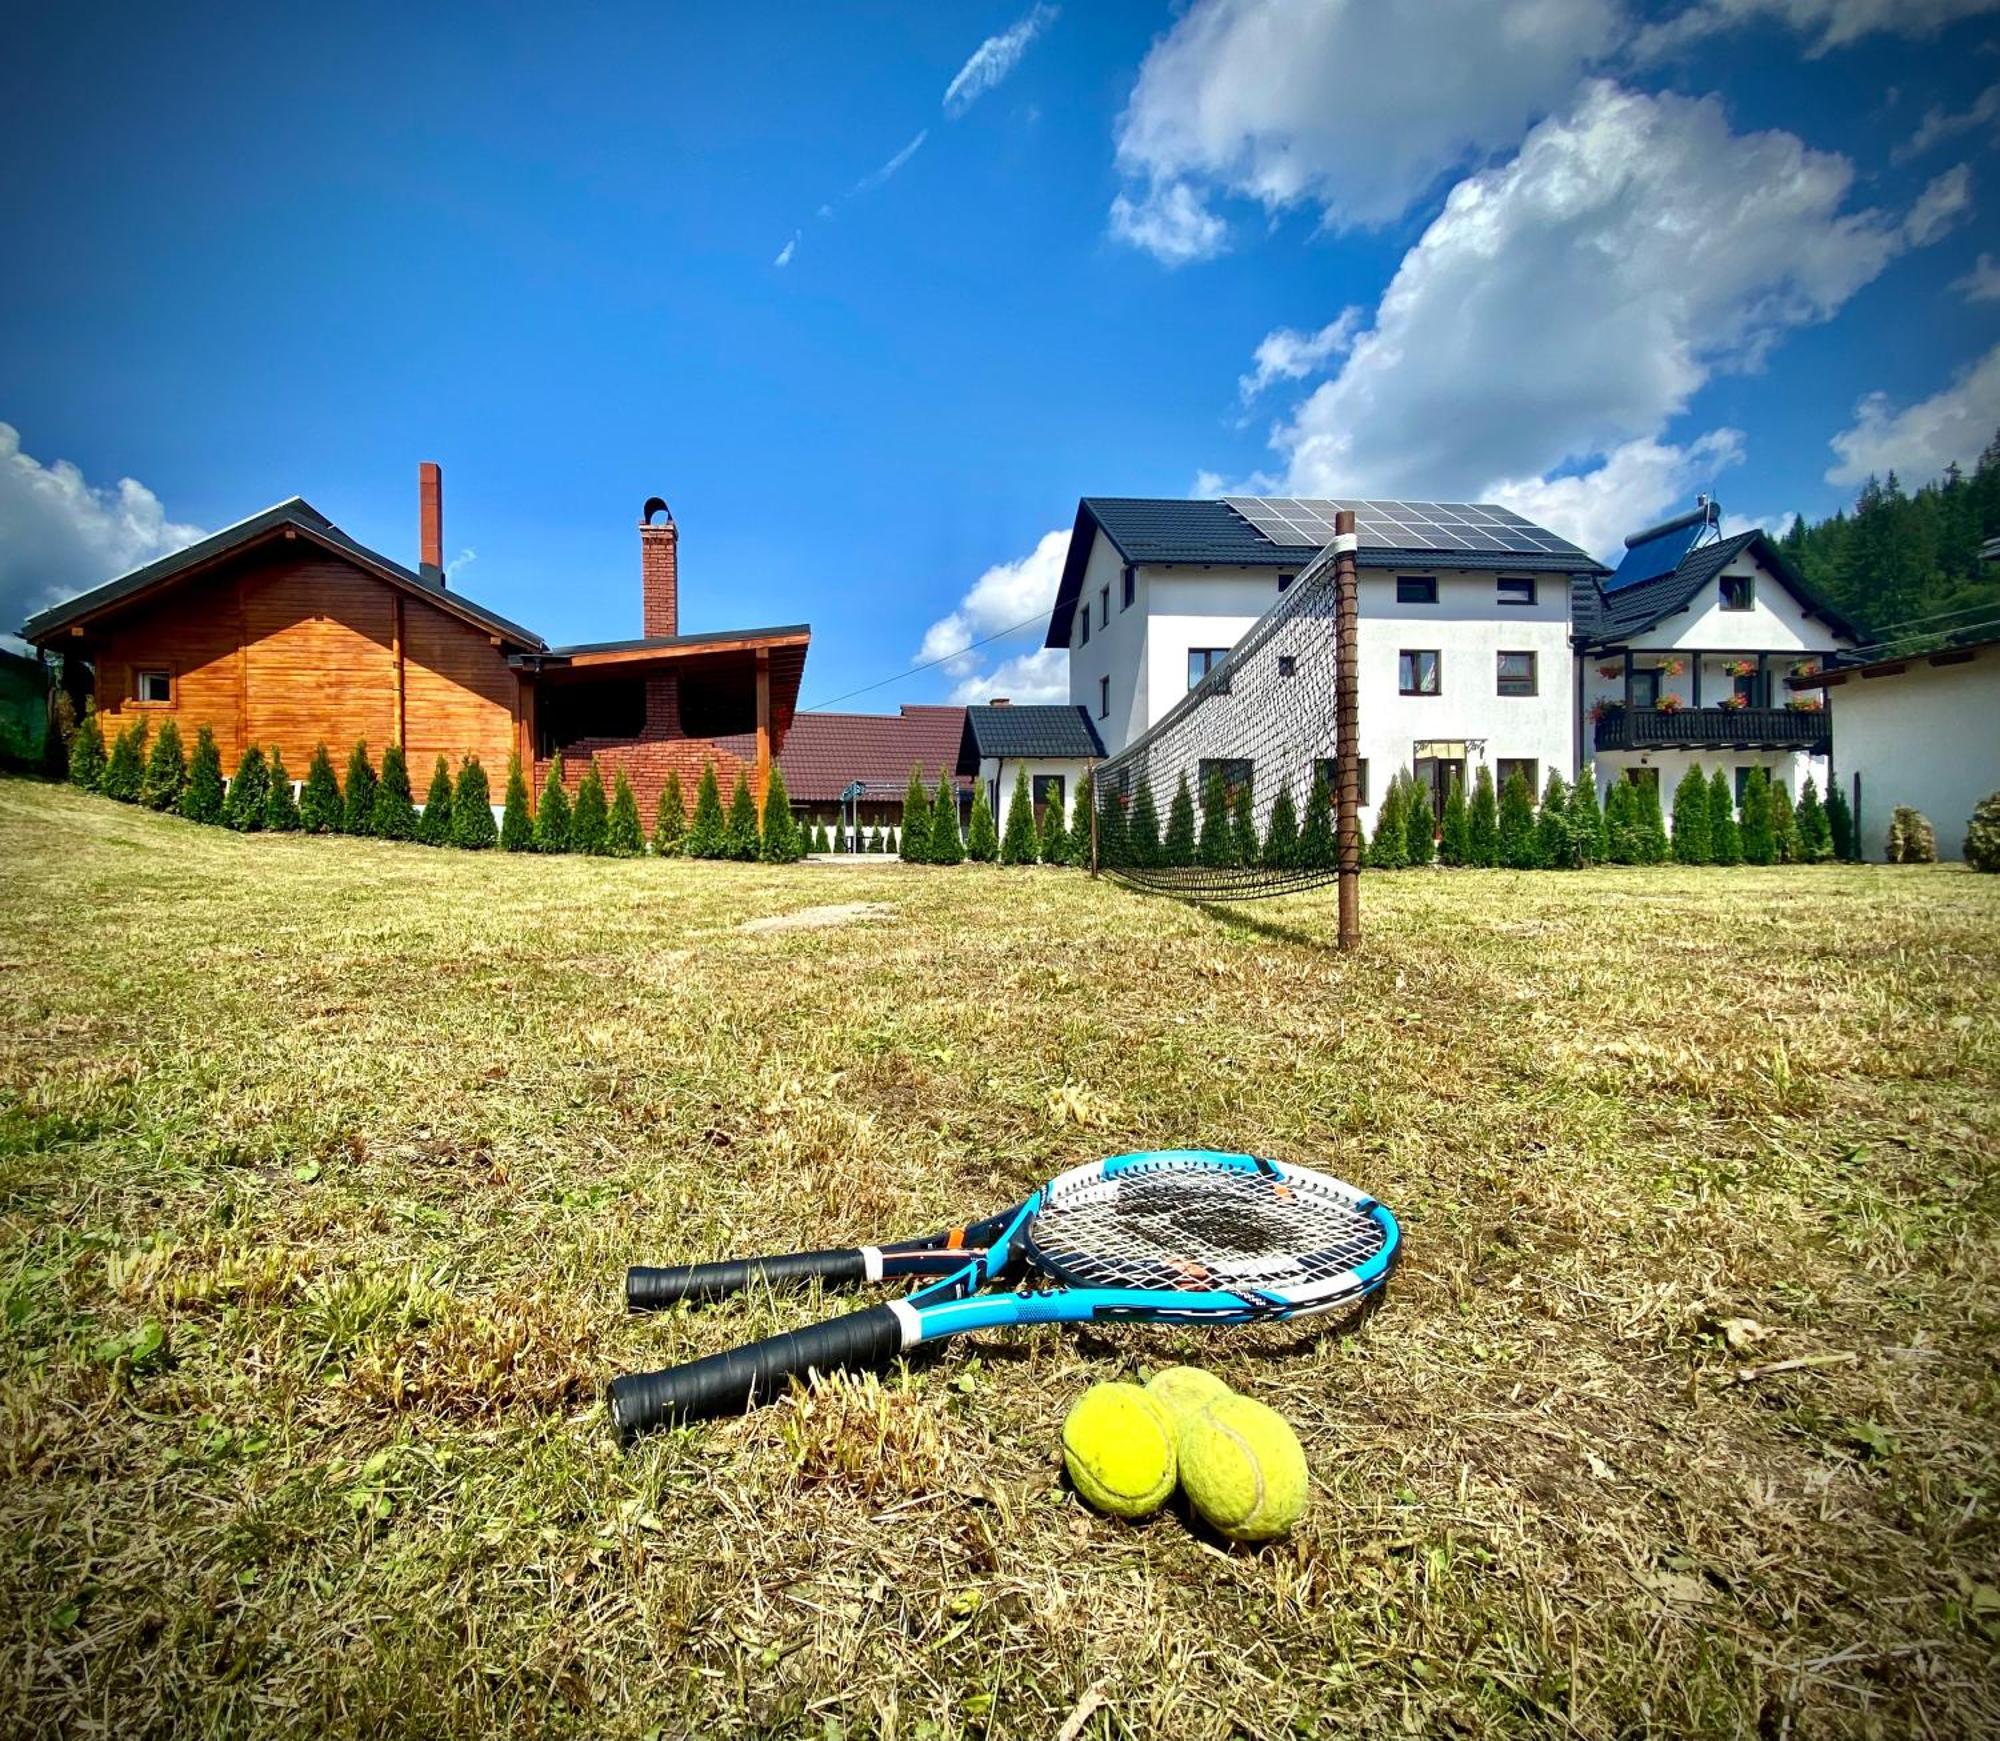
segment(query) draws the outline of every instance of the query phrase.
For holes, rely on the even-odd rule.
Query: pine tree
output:
[[[2000,873],[2000,791],[1987,795],[1976,804],[1967,825],[1967,832],[1962,845],[1962,859],[1973,871],[1984,873]],[[1804,802],[1802,798],[1801,819],[1804,813]]]
[[[1568,797],[1566,788],[1558,771],[1551,766],[1546,780],[1537,822],[1536,841],[1536,856],[1543,867],[1553,869],[1573,868],[1567,822]]]
[[[1161,850],[1160,864],[1172,868],[1190,867],[1196,862],[1197,842],[1194,804],[1185,770],[1183,770],[1169,810],[1167,826]]]
[[[1570,792],[1567,815],[1572,863],[1585,868],[1605,862],[1607,848],[1605,820],[1599,805],[1594,764],[1585,764]]]
[[[1457,868],[1470,862],[1469,809],[1461,776],[1454,772],[1448,788],[1441,825],[1438,852],[1440,863]]]
[[[1197,860],[1205,868],[1226,868],[1233,860],[1235,841],[1229,810],[1228,790],[1221,771],[1211,770],[1202,795],[1200,831],[1197,846]]]
[[[1163,847],[1161,842],[1158,816],[1149,779],[1142,777],[1137,789],[1128,825],[1128,845],[1133,865],[1139,868],[1152,868],[1161,864]]]
[[[1325,777],[1316,769],[1299,841],[1297,862],[1305,868],[1316,869],[1336,868],[1338,851],[1332,791]]]
[[[1825,808],[1821,804],[1815,779],[1809,772],[1803,785],[1796,813],[1797,859],[1804,863],[1820,863],[1828,861],[1833,855],[1832,837]]]
[[[1232,864],[1253,867],[1258,861],[1261,846],[1256,829],[1251,788],[1247,781],[1237,784],[1232,796]]]
[[[417,822],[404,752],[400,745],[392,744],[385,750],[367,831],[376,837],[389,840],[410,840],[416,838]]]
[[[587,855],[603,856],[607,851],[608,802],[597,760],[593,755],[583,776],[571,811],[569,825],[569,850]]]
[[[1408,862],[1414,866],[1427,866],[1433,862],[1436,846],[1436,813],[1433,807],[1430,788],[1426,785],[1420,785],[1412,778],[1406,786],[1404,819]]]
[[[1768,800],[1775,857],[1775,862],[1789,864],[1797,861],[1799,846],[1796,825],[1796,816],[1789,792],[1781,780],[1774,780],[1770,783]]]
[[[755,802],[745,769],[740,768],[732,794],[724,832],[724,856],[737,862],[755,862],[759,849],[759,820]]]
[[[1097,849],[1099,866],[1114,868],[1130,865],[1130,843],[1126,801],[1120,792],[1107,790],[1101,796],[1097,821],[1098,834]]]
[[[225,793],[218,747],[210,727],[204,725],[198,728],[196,747],[190,760],[188,778],[180,799],[180,813],[189,820],[209,825],[222,824]]]
[[[1290,789],[1282,786],[1273,802],[1262,847],[1261,861],[1264,866],[1276,869],[1288,869],[1298,863],[1300,848],[1298,817]]]
[[[1373,840],[1367,848],[1366,859],[1371,868],[1386,870],[1406,867],[1408,860],[1408,826],[1404,813],[1406,799],[1402,775],[1399,771],[1392,776],[1387,790],[1378,808],[1376,830]]]
[[[1753,865],[1769,865],[1776,861],[1776,844],[1773,831],[1768,776],[1762,767],[1753,767],[1745,779],[1740,808],[1743,862]]]
[[[941,767],[936,795],[932,808],[928,841],[930,863],[946,865],[962,863],[965,855],[960,826],[958,790],[950,774]]]
[[[534,822],[530,809],[529,792],[520,755],[517,750],[510,757],[500,834],[500,849],[509,852],[529,852],[534,848]]]
[[[433,847],[443,847],[452,844],[454,837],[452,808],[453,798],[453,783],[450,768],[445,755],[436,756],[433,773],[422,812],[418,820],[416,838],[420,843]]]
[[[269,832],[286,833],[300,831],[301,816],[289,773],[284,764],[281,751],[274,746],[269,759],[268,776],[269,791],[267,799],[264,826]]]
[[[87,708],[84,717],[78,724],[70,739],[68,759],[68,776],[70,783],[85,791],[99,791],[108,760],[103,737],[101,722],[94,708]]]
[[[497,830],[492,812],[487,776],[477,756],[469,756],[461,765],[452,801],[453,844],[464,850],[483,850],[491,848],[497,843]]]
[[[370,832],[376,787],[376,776],[364,740],[356,743],[350,756],[343,788],[343,809],[342,828],[347,834],[365,836]]]
[[[966,836],[967,858],[976,863],[991,863],[1000,857],[1001,843],[984,782],[975,782],[974,796]],[[1013,808],[1010,804],[1009,819],[1009,836],[1014,835]],[[1011,858],[1006,861],[1013,864],[1019,860]]]
[[[1830,776],[1826,807],[1828,825],[1835,859],[1842,862],[1854,861],[1858,856],[1853,815],[1846,793],[1840,784]]]
[[[644,850],[645,841],[636,799],[622,766],[614,771],[614,786],[605,835],[605,855],[618,858],[640,857]]]
[[[1068,834],[1069,862],[1087,871],[1091,866],[1091,835],[1095,811],[1094,779],[1091,772],[1087,769],[1080,778],[1076,794],[1072,802],[1071,819]]]
[[[652,842],[654,854],[661,857],[675,856],[683,850],[687,825],[685,806],[678,771],[670,769],[658,804]]]
[[[870,853],[879,854],[886,851],[886,845],[883,833],[879,827],[871,825],[866,836],[865,850]]]
[[[323,742],[317,744],[309,763],[299,800],[301,825],[306,832],[318,834],[339,832],[344,814],[344,805],[327,747]]]
[[[1658,779],[1641,782],[1636,787],[1638,797],[1636,839],[1640,862],[1651,866],[1667,862],[1669,847]]]
[[[1742,841],[1728,771],[1718,766],[1710,780],[1708,834],[1711,861],[1718,866],[1733,866],[1743,863]]]
[[[824,823],[816,819],[812,824],[807,839],[807,847],[809,852],[816,855],[825,853],[827,849]]]
[[[1498,801],[1492,770],[1483,762],[1477,770],[1468,816],[1468,864],[1491,869],[1499,863]]]
[[[1033,810],[1032,786],[1024,765],[1018,772],[1009,804],[1005,834],[1000,843],[1001,862],[1008,864],[1034,864],[1040,856],[1040,844]],[[1046,808],[1057,809],[1057,801],[1051,798]]]
[[[176,806],[186,778],[186,760],[177,722],[169,716],[163,723],[148,758],[141,788],[140,800],[155,811],[168,811]]]
[[[1710,801],[1708,779],[1697,762],[1690,762],[1675,789],[1672,810],[1672,855],[1676,862],[1687,865],[1704,865],[1711,862],[1709,819]]]
[[[1053,794],[1045,807],[1039,842],[1039,854],[1043,863],[1054,865],[1064,864],[1069,856],[1062,798]]]
[[[689,857],[712,860],[725,857],[727,826],[714,763],[705,761],[698,787],[693,815],[684,839],[683,850]]]
[[[223,809],[223,822],[227,827],[240,832],[255,832],[263,830],[270,793],[268,769],[262,749],[253,745],[244,750],[234,774],[229,782]]]
[[[144,715],[132,719],[116,736],[99,785],[101,794],[120,802],[132,804],[139,802],[145,777],[147,724]]]
[[[903,807],[900,855],[907,863],[929,863],[930,799],[919,768],[912,767]]]
[[[760,841],[760,855],[764,862],[778,864],[796,863],[805,856],[806,843],[792,809],[787,788],[780,768],[774,760],[770,766],[767,780]]]
[[[1639,862],[1635,803],[1636,791],[1632,783],[1621,775],[1615,777],[1608,790],[1604,813],[1607,863],[1631,866]]]
[[[552,760],[535,818],[534,849],[540,853],[564,853],[572,850],[573,811],[566,791],[564,761],[559,751]]]
[[[1518,768],[1509,777],[1500,796],[1498,824],[1498,851],[1500,863],[1508,868],[1521,869],[1535,868],[1539,862],[1538,842],[1533,795],[1524,772]]]

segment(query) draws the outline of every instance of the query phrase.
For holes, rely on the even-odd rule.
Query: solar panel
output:
[[[1706,529],[1704,525],[1681,525],[1669,527],[1630,546],[1616,571],[1602,582],[1604,593],[1609,594],[1659,578],[1674,571],[1697,539]]]
[[[1584,559],[1581,550],[1508,509],[1492,504],[1406,502],[1383,499],[1352,499],[1225,497],[1225,504],[1271,541],[1285,547],[1320,548],[1334,535],[1334,516],[1343,509],[1355,512],[1359,542],[1366,549],[1423,551],[1472,551],[1489,555],[1552,556]]]

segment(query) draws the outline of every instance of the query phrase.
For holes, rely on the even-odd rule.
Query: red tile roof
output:
[[[813,712],[797,713],[787,733],[779,758],[789,797],[795,802],[825,803],[837,800],[848,785],[857,779],[869,785],[871,797],[904,794],[913,766],[922,770],[927,784],[934,787],[940,771],[955,768],[965,719],[964,707],[905,703],[895,715]],[[961,788],[971,781],[955,776]]]

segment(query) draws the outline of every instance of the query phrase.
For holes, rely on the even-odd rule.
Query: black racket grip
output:
[[[792,1378],[845,1369],[879,1369],[892,1364],[904,1346],[903,1323],[891,1305],[882,1304],[668,1369],[618,1378],[608,1386],[607,1403],[620,1442],[628,1444],[641,1433],[671,1424],[741,1413],[782,1393]]]
[[[660,1310],[684,1300],[703,1300],[723,1297],[759,1284],[796,1285],[818,1280],[828,1283],[857,1284],[867,1280],[864,1256],[858,1248],[800,1253],[664,1268],[636,1266],[627,1269],[627,1307],[633,1311]]]

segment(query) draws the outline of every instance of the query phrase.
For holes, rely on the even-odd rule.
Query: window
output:
[[[1108,625],[1110,607],[1109,603],[1110,591],[1108,584],[1100,589],[1100,607],[1099,618],[1101,624]]]
[[[1660,690],[1660,672],[1655,668],[1633,669],[1631,676],[1631,688],[1632,706],[1636,709],[1652,709],[1657,707]]]
[[[1741,805],[1748,778],[1752,771],[1752,766],[1736,766],[1733,771],[1736,802]],[[1769,783],[1774,790],[1783,783],[1774,772],[1766,770]]]
[[[1416,577],[1398,576],[1396,583],[1396,601],[1400,604],[1424,604],[1435,605],[1438,601],[1438,583],[1434,577]]]
[[[1758,677],[1755,673],[1744,675],[1736,675],[1732,681],[1732,692],[1747,708],[1760,705]]]
[[[1495,772],[1497,784],[1500,790],[1504,790],[1515,773],[1522,775],[1531,793],[1538,791],[1537,778],[1539,770],[1537,760],[1530,758],[1503,758],[1496,758]]]
[[[1080,615],[1081,633],[1080,645],[1088,646],[1090,639],[1090,622],[1089,607],[1087,601],[1083,604]]]
[[[1253,761],[1249,758],[1200,759],[1198,766],[1198,793],[1206,793],[1212,777],[1219,774],[1226,792],[1233,803],[1238,791],[1251,788],[1253,776]]]
[[[1497,655],[1497,693],[1503,697],[1531,697],[1537,694],[1536,654],[1532,651],[1500,651]]]
[[[1211,669],[1224,660],[1229,650],[1225,648],[1193,648],[1188,651],[1188,687],[1191,691],[1205,678]]]
[[[1659,771],[1656,767],[1643,766],[1625,769],[1625,777],[1628,783],[1639,789],[1652,788],[1656,793],[1659,786]]]
[[[1032,776],[1031,789],[1033,807],[1039,823],[1049,804],[1054,804],[1060,812],[1065,805],[1065,784],[1063,776],[1049,775]],[[999,813],[996,799],[995,814]]]
[[[1132,565],[1125,565],[1122,570],[1122,598],[1121,609],[1130,608],[1135,601],[1136,593],[1136,568]]]
[[[1752,609],[1754,604],[1754,583],[1752,577],[1745,575],[1725,575],[1718,581],[1721,609],[1735,611],[1747,611]]]
[[[1537,583],[1533,577],[1512,577],[1502,576],[1497,581],[1497,603],[1504,606],[1509,605],[1532,606],[1537,603]]]
[[[1338,777],[1337,761],[1333,758],[1317,758],[1313,764],[1315,781],[1323,781],[1332,795],[1337,799],[1338,789]],[[1369,760],[1359,756],[1356,760],[1358,787],[1357,803],[1364,806],[1369,803]]]
[[[1282,654],[1278,656],[1277,664],[1278,674],[1281,678],[1292,678],[1296,672],[1296,661],[1294,655]]]
[[[171,701],[171,682],[169,672],[163,669],[141,669],[135,675],[135,699],[141,703],[165,705]]]
[[[1109,710],[1109,675],[1099,678],[1099,708],[1098,715],[1100,719],[1108,718]]]
[[[1434,696],[1440,694],[1440,654],[1434,650],[1404,650],[1399,653],[1399,692],[1407,696],[1421,695]]]
[[[1281,594],[1287,591],[1297,576],[1291,573],[1280,573],[1277,580],[1277,590]]]

